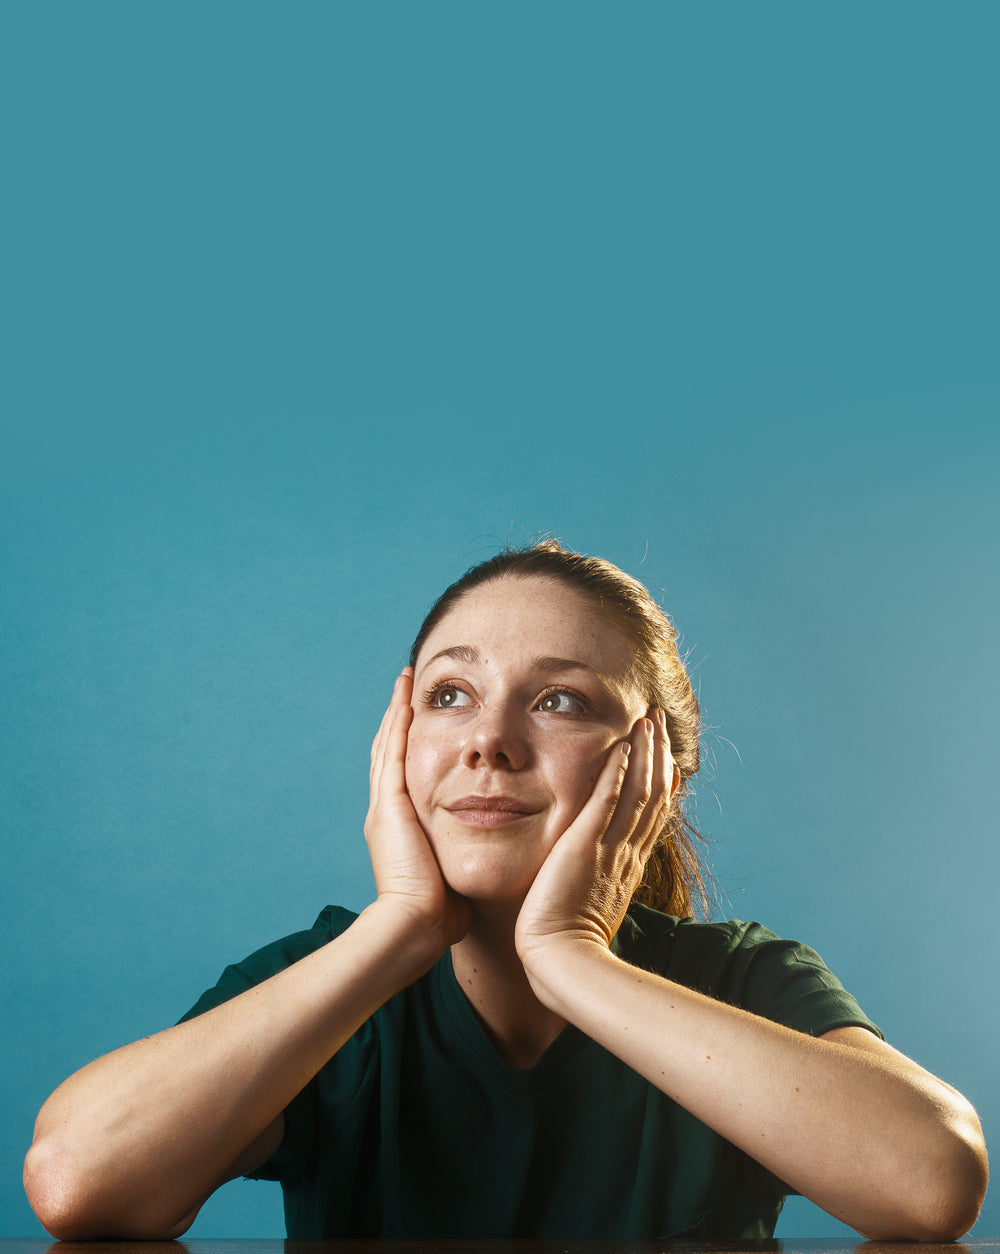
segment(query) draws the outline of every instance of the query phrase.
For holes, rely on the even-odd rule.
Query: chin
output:
[[[425,828],[445,881],[452,891],[470,901],[521,903],[528,892],[543,862],[549,845],[545,832],[532,826],[526,830],[519,824],[495,829],[468,828],[451,820],[449,815],[449,821]]]
[[[480,855],[441,867],[447,884],[454,892],[470,901],[475,901],[519,904],[527,894],[537,873],[538,867],[527,868],[522,865],[512,865],[509,858],[492,858]]]

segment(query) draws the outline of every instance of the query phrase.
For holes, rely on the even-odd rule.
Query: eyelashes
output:
[[[536,703],[536,708],[542,708],[543,712],[557,714],[566,714],[579,716],[587,713],[589,709],[587,702],[580,696],[571,690],[559,688],[554,688],[544,692]],[[564,709],[558,710],[551,708],[551,702],[566,700],[576,707],[575,709]]]
[[[540,712],[565,717],[582,717],[590,712],[591,704],[586,698],[572,689],[562,686],[552,686],[543,690],[534,702],[532,708]],[[461,684],[454,681],[444,680],[433,685],[422,695],[422,705],[432,709],[453,709],[466,708],[472,704],[473,697]],[[572,708],[553,708],[557,702],[561,705],[568,705]]]
[[[469,698],[469,694],[452,682],[444,681],[436,684],[424,694],[423,703],[429,707],[443,709],[462,708],[458,698],[463,697]]]

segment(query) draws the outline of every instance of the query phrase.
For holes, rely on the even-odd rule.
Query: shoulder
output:
[[[691,919],[678,919],[643,906],[632,906],[616,941],[618,953],[627,961],[716,998],[815,1036],[838,1027],[860,1026],[881,1034],[859,1005],[814,949],[796,940],[784,939],[762,924],[737,919],[704,923]]]
[[[296,932],[265,945],[240,961],[226,967],[216,984],[205,992],[183,1017],[182,1022],[205,1012],[273,976],[321,947],[346,930],[357,917],[355,913],[340,907],[328,905],[321,912],[311,928]]]
[[[795,941],[786,941],[759,923],[734,919],[726,921],[701,922],[692,918],[678,918],[642,905],[632,905],[614,942],[617,953],[636,965],[646,966],[686,983],[691,981],[713,985],[754,958],[763,955],[801,950],[812,953]]]

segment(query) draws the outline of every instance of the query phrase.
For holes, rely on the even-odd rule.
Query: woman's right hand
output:
[[[262,1165],[282,1140],[284,1109],[328,1060],[388,999],[412,983],[468,928],[469,906],[447,888],[405,788],[405,756],[413,676],[402,674],[372,750],[371,806],[365,827],[380,896],[344,932],[271,977],[209,1011],[90,1062],[63,1083],[41,1108],[25,1167],[25,1184],[32,1206],[48,1231],[62,1240],[172,1240],[187,1230],[205,1199],[225,1180]]]
[[[407,790],[405,776],[407,737],[413,714],[412,703],[413,671],[408,667],[397,677],[391,701],[371,747],[370,804],[364,827],[378,893],[378,904],[398,907],[411,916],[414,924],[437,939],[441,952],[465,936],[470,920],[470,906],[447,886]]]

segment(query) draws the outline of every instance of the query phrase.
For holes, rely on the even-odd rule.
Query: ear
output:
[[[670,796],[672,800],[681,783],[681,772],[676,762],[673,762],[672,783],[671,781]]]

